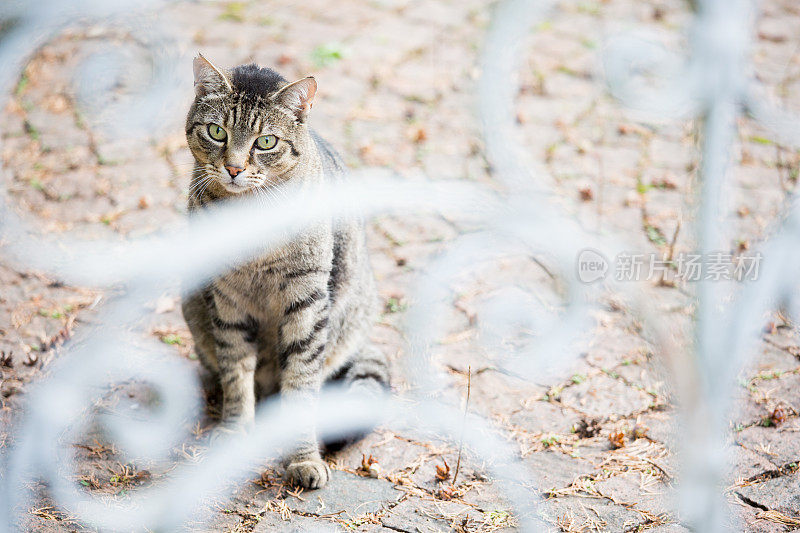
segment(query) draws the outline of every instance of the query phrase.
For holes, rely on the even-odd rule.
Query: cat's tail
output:
[[[367,396],[380,396],[391,392],[390,377],[390,368],[387,359],[380,351],[373,347],[364,349],[348,362],[327,381],[331,384],[343,385],[350,391]],[[325,453],[334,453],[363,439],[370,431],[360,431],[339,438],[324,441],[322,445]]]

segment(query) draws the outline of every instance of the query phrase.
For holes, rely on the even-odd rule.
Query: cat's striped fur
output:
[[[305,230],[292,241],[219,276],[201,290],[184,297],[183,312],[194,339],[198,357],[219,382],[223,392],[222,428],[240,429],[252,423],[256,396],[279,392],[285,396],[311,397],[328,381],[342,379],[359,386],[376,388],[388,385],[388,365],[381,353],[368,345],[368,335],[377,311],[377,300],[365,243],[363,224],[356,220],[322,222]],[[289,84],[273,70],[247,65],[222,72],[201,56],[194,60],[196,97],[187,118],[186,137],[196,161],[188,206],[191,213],[235,195],[271,194],[285,182],[308,184],[343,179],[343,164],[333,149],[307,126],[306,120],[317,86],[312,77]],[[308,488],[322,488],[329,478],[329,469],[321,458],[316,437],[310,433],[288,458],[287,475],[289,482]],[[254,141],[263,134],[275,135],[279,141],[271,150],[260,150]],[[223,143],[211,136],[208,124],[215,125],[213,133],[228,135]]]

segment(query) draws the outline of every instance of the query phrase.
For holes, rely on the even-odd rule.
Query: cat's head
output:
[[[230,193],[237,194],[277,184],[283,180],[287,172],[298,164],[307,149],[310,138],[306,122],[317,88],[314,78],[309,77],[290,83],[271,69],[258,67],[254,64],[239,66],[227,71],[217,68],[201,55],[194,59],[194,76],[195,98],[187,119],[186,132],[188,144],[198,164],[194,174],[207,184],[215,180]]]

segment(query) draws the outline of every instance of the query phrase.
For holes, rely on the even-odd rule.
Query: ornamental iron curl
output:
[[[503,293],[504,311],[492,304],[487,330],[542,318],[544,335],[499,363],[530,379],[555,371],[575,359],[574,342],[589,323],[589,311],[609,292],[629,298],[633,310],[641,317],[659,351],[670,363],[687,420],[681,498],[682,521],[701,532],[728,531],[727,509],[721,491],[730,393],[737,373],[758,337],[760,316],[782,299],[798,306],[794,282],[800,258],[800,212],[795,207],[779,231],[762,248],[767,261],[759,278],[736,287],[700,281],[696,297],[699,307],[693,349],[686,354],[648,308],[646,289],[639,284],[607,284],[604,288],[580,283],[573,274],[575,257],[588,246],[609,257],[626,248],[617,240],[592,236],[549,202],[547,174],[529,159],[517,137],[514,116],[515,74],[523,57],[522,38],[552,5],[550,1],[506,0],[498,4],[485,46],[478,95],[486,152],[502,192],[464,181],[411,182],[383,177],[375,171],[354,172],[351,184],[305,192],[289,189],[280,202],[265,210],[261,201],[241,202],[198,217],[194,224],[123,243],[90,241],[63,235],[57,243],[36,234],[15,213],[5,190],[1,191],[4,250],[8,258],[70,283],[101,288],[124,287],[125,291],[105,304],[102,327],[79,336],[53,365],[49,376],[28,391],[26,409],[0,481],[0,531],[16,529],[27,480],[45,480],[55,500],[85,522],[109,531],[143,528],[172,532],[196,515],[204,499],[222,489],[219,478],[241,479],[258,458],[274,454],[303,431],[303,407],[268,401],[260,406],[252,436],[218,443],[198,465],[182,465],[166,483],[136,491],[125,504],[96,500],[74,486],[66,475],[75,468],[63,445],[79,434],[86,409],[108,383],[136,378],[146,382],[161,397],[161,407],[142,420],[107,415],[100,421],[127,456],[160,460],[182,436],[179,429],[198,414],[193,370],[155,343],[144,344],[130,330],[139,326],[144,302],[158,295],[158,281],[178,276],[199,285],[237,259],[243,259],[288,237],[312,221],[348,214],[372,215],[397,211],[440,212],[480,221],[482,230],[456,239],[429,267],[419,281],[406,326],[408,342],[407,379],[416,386],[411,403],[391,399],[364,404],[328,391],[317,415],[321,434],[332,435],[381,422],[392,429],[415,428],[457,440],[462,432],[461,415],[435,394],[442,390],[443,377],[430,360],[431,346],[441,337],[453,279],[480,264],[515,254],[547,254],[561,275],[563,306],[558,317],[530,309],[531,301],[512,291]],[[697,237],[701,253],[717,249],[727,239],[721,221],[726,170],[737,114],[743,109],[796,143],[799,121],[791,121],[756,95],[763,93],[749,76],[748,51],[753,4],[746,0],[700,1],[690,34],[691,55],[679,62],[653,47],[624,36],[610,42],[605,55],[609,88],[626,104],[652,112],[703,118],[703,157]],[[70,3],[53,0],[45,4],[5,4],[0,11],[0,88],[7,94],[28,57],[69,22],[120,15],[128,6],[125,2],[84,0]],[[493,473],[515,507],[524,531],[545,530],[526,485],[533,481],[508,444],[495,436],[488,421],[472,414],[463,440],[484,458],[493,458]],[[135,113],[115,110],[138,120],[158,114],[157,103],[174,94],[173,59],[157,53],[170,47],[145,41],[159,79],[143,97]],[[634,66],[662,64],[675,74],[654,92],[637,78]],[[718,306],[733,293],[737,300],[722,313]],[[244,229],[234,235],[222,229],[234,225]]]

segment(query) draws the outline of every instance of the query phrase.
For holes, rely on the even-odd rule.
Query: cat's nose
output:
[[[235,177],[245,169],[243,168],[234,166],[230,166],[226,165],[225,167],[231,177],[233,178]]]

